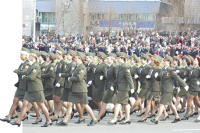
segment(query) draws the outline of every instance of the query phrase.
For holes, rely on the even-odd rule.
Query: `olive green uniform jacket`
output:
[[[23,81],[22,79],[22,75],[25,75],[30,65],[30,64],[29,60],[25,60],[27,61],[24,61],[24,63],[20,64],[19,68],[13,71],[18,75],[18,82],[14,85],[20,89],[24,90],[25,92],[26,90],[26,81]]]
[[[55,64],[54,63],[50,63],[46,68],[44,72],[44,73],[41,74],[41,76],[44,80],[44,89],[53,89],[54,88],[55,76]]]
[[[34,62],[29,68],[26,73],[25,76],[21,79],[24,81],[26,81],[26,91],[29,92],[34,92],[41,91],[45,90],[43,88],[41,77],[41,69],[38,62]]]
[[[168,66],[166,70],[165,69],[165,68],[162,69],[158,75],[158,78],[157,76],[156,80],[161,81],[161,92],[164,93],[173,93],[174,80],[175,81],[177,81],[179,85],[183,87],[187,86],[187,84],[179,77],[175,71],[175,69],[171,67]]]
[[[199,85],[197,85],[197,81],[200,81],[200,68],[198,65],[197,67],[193,68],[195,67],[192,68],[189,74],[189,87],[190,91],[197,92],[199,91]]]
[[[127,91],[127,92],[131,90],[129,89],[134,89],[134,85],[130,71],[130,70],[127,64],[125,63],[122,64],[117,67],[116,74],[116,79],[114,85],[115,87],[116,85],[117,91]]]

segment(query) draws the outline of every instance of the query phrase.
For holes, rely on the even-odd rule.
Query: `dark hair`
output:
[[[42,57],[45,62],[46,60],[46,56],[45,55],[41,55],[41,57]]]
[[[80,58],[83,64],[85,61],[82,57],[78,56],[79,60]]]
[[[98,57],[104,61],[105,60],[102,56],[98,55]]]
[[[132,59],[137,63],[138,63],[135,57],[131,56],[130,59]]]
[[[65,60],[65,55],[62,54],[63,59]]]
[[[54,63],[54,60],[52,56],[50,55],[48,56],[51,61],[51,63]]]
[[[188,66],[190,66],[190,64],[191,64],[187,58],[185,58],[181,59],[186,61]]]
[[[177,65],[180,66],[180,61],[176,59],[173,59],[178,62]]]
[[[148,63],[148,60],[146,58],[142,57],[140,58],[143,59],[147,61]]]

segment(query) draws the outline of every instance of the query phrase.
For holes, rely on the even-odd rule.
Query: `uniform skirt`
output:
[[[136,99],[138,96],[138,92],[136,91],[133,93],[132,94],[130,90],[129,92],[129,97],[134,97]]]
[[[198,96],[198,91],[189,91],[189,94],[194,96]]]
[[[26,92],[27,91],[17,88],[16,93],[15,91],[15,96],[14,97],[21,99],[23,99]]]
[[[53,100],[53,95],[52,90],[54,89],[45,89],[44,91],[45,99],[48,100]]]
[[[54,87],[53,92],[53,94],[57,96],[61,96],[62,93],[64,89],[64,87]]]
[[[149,90],[150,89],[141,89],[139,94],[138,97],[140,97],[142,99],[147,99],[148,98]]]
[[[95,88],[93,84],[89,87],[88,88],[88,96],[91,97],[93,96],[93,93]]]
[[[26,100],[30,102],[44,102],[45,100],[45,98],[44,91],[39,91],[35,92],[26,92],[24,98],[24,100]]]
[[[128,91],[118,91],[118,92],[115,99],[114,103],[124,104],[128,104],[129,96]]]
[[[114,100],[116,96],[115,93],[115,91],[107,90],[106,89],[105,94],[102,101],[105,103],[114,103]]]
[[[163,93],[162,94],[162,98],[161,96],[160,104],[167,105],[171,105],[172,102],[173,92],[171,93],[172,92],[167,93],[169,92],[165,92]]]
[[[181,89],[179,92],[178,96],[182,98],[187,98],[189,95],[189,91],[184,90],[186,89]]]
[[[60,99],[62,101],[68,101],[68,98],[70,93],[70,89],[66,88],[65,88],[62,93]]]
[[[69,93],[68,102],[77,103],[84,104],[88,104],[88,97],[87,93],[79,93],[71,92]]]
[[[93,100],[98,101],[102,101],[103,99],[104,93],[104,89],[100,88],[95,88],[93,92],[92,99]]]
[[[159,101],[160,99],[160,92],[154,92],[150,91],[150,93],[147,99],[147,100],[151,100],[152,96],[153,97],[155,101]]]
[[[174,89],[173,91],[173,95],[177,95],[178,93],[178,89]]]

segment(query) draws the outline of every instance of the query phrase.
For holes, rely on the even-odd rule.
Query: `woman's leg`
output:
[[[98,101],[97,104],[99,109],[99,113],[100,112],[102,105],[102,101]]]
[[[60,100],[58,104],[57,109],[54,111],[55,113],[52,119],[53,120],[58,118],[61,108],[62,110],[63,101]]]
[[[58,104],[56,101],[56,95],[53,95],[54,107],[54,112],[57,108]]]
[[[158,120],[162,114],[162,113],[164,109],[164,105],[162,104],[159,105],[159,110],[157,115],[155,119]]]
[[[137,100],[131,108],[130,111],[133,111],[135,107],[139,105],[140,103],[141,105],[141,100],[142,100],[139,96]]]
[[[40,115],[39,108],[36,102],[31,102],[31,103],[33,106],[37,117],[35,122],[39,121],[41,119]]]
[[[178,120],[179,116],[175,107],[173,103],[171,103],[170,107],[175,116],[176,120],[177,118]]]
[[[28,103],[29,105],[29,101],[24,100],[23,102],[23,106],[21,111],[20,114],[19,118],[16,120],[16,123],[20,123],[23,119],[26,114]]]
[[[117,119],[120,109],[120,104],[119,103],[115,103],[114,114],[114,116],[112,120],[110,121],[113,122],[117,121]]]
[[[98,121],[101,117],[105,112],[106,110],[107,103],[104,103],[103,101],[102,107],[99,114],[98,114],[97,119]]]
[[[46,107],[43,102],[37,102],[37,105],[40,107],[44,114],[46,118],[46,122],[49,123],[51,122],[51,120],[49,116],[49,113]]]
[[[193,101],[194,97],[193,95],[189,95],[188,98],[187,110],[185,115],[187,118],[192,104],[192,99]]]
[[[126,117],[125,122],[130,120],[130,110],[128,106],[128,104],[126,104],[125,106],[124,104]]]
[[[14,97],[12,106],[11,106],[8,116],[4,119],[11,119],[12,116],[17,107],[18,101],[21,99]]]
[[[78,109],[79,115],[79,120],[82,120],[83,118],[83,112],[84,108],[80,105],[82,104],[77,103],[75,104],[77,109]]]
[[[96,119],[96,117],[95,117],[93,112],[91,108],[88,104],[80,104],[84,106],[82,107],[85,108],[87,112],[88,112],[94,122]]]
[[[18,102],[18,106],[20,110],[21,110],[23,106],[23,103],[20,99]]]
[[[68,107],[65,118],[63,120],[64,123],[68,122],[69,117],[72,111],[72,109],[73,103],[69,102],[67,104]]]
[[[148,114],[149,114],[150,108],[151,108],[151,104],[153,97],[149,100],[147,100],[147,104],[145,113],[143,117],[140,119],[142,120],[146,119]]]
[[[27,108],[27,111],[30,111],[33,106],[30,102]]]

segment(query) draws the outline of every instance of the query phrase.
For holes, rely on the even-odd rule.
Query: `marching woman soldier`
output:
[[[106,54],[102,52],[99,52],[98,55],[98,62],[99,62],[97,66],[96,66],[94,70],[94,74],[92,78],[93,79],[90,79],[87,86],[89,87],[93,82],[95,86],[95,89],[92,96],[92,100],[95,102],[99,109],[100,112],[102,105],[102,100],[104,95],[105,85],[105,80],[104,76],[106,73],[107,66],[104,62],[105,58],[106,58]]]
[[[186,84],[189,85],[189,74],[191,70],[188,66],[190,66],[190,59],[186,56],[184,56],[182,60],[183,67],[179,70],[179,75],[181,79],[183,79]],[[177,112],[180,113],[184,113],[185,111],[185,107],[187,99],[189,95],[189,91],[184,90],[186,89],[181,89],[178,94],[177,99],[175,105],[176,109],[177,107],[180,102],[181,98],[183,98],[182,108]]]
[[[92,118],[91,122],[87,125],[89,126],[93,126],[96,122],[97,123],[96,119],[93,113],[91,108],[89,107],[88,102],[87,88],[86,81],[87,76],[86,75],[86,69],[83,63],[85,59],[85,54],[79,52],[75,58],[75,62],[77,66],[73,72],[71,77],[68,77],[68,80],[72,82],[71,91],[69,95],[68,100],[67,107],[68,105],[67,113],[65,117],[58,125],[63,126],[67,126],[68,124],[68,120],[70,115],[72,111],[72,107],[74,103],[76,103],[81,104],[81,105],[89,114]],[[80,123],[85,122],[85,118],[82,117],[81,119],[79,116],[79,120],[75,123]],[[82,110],[79,110],[79,114],[81,117],[82,111]]]
[[[179,75],[180,69],[180,58],[176,56],[173,56],[173,67],[174,67],[177,74]],[[177,81],[175,81],[174,83],[173,92],[173,96],[176,98],[173,98],[173,99],[174,104],[176,100],[175,99],[177,98],[178,90],[179,86]],[[169,113],[169,115],[175,115],[172,113],[172,109]],[[179,102],[182,104],[182,101]]]
[[[21,122],[24,117],[26,113],[26,109],[30,101],[31,103],[36,102],[37,104],[42,110],[43,111],[46,118],[46,123],[41,127],[47,127],[50,125],[52,125],[52,123],[49,116],[49,113],[45,105],[44,106],[45,97],[44,95],[42,82],[41,77],[41,70],[38,61],[38,56],[40,55],[39,51],[33,50],[32,50],[29,56],[30,63],[31,65],[28,69],[25,75],[22,75],[22,80],[26,82],[26,92],[24,97],[23,106],[22,110],[19,117],[15,122],[11,123],[12,125],[16,125],[20,126],[21,124]],[[39,115],[39,112],[36,112],[37,115]],[[35,107],[34,105],[35,110],[37,110]]]
[[[109,52],[107,59],[108,66],[106,70],[106,76],[105,74],[106,84],[105,94],[102,101],[103,102],[102,107],[99,114],[97,118],[98,122],[106,116],[106,107],[107,103],[111,103],[115,102],[113,101],[115,97],[116,90],[114,84],[114,83],[116,79],[116,71],[117,67],[115,63],[116,54],[110,53]],[[124,118],[122,111],[120,112],[121,120]]]
[[[60,100],[60,97],[64,89],[64,83],[65,79],[63,77],[59,77],[60,72],[61,73],[64,73],[65,71],[65,62],[63,58],[64,58],[64,56],[66,53],[64,49],[60,47],[58,47],[58,49],[56,51],[56,58],[58,59],[57,63],[55,67],[55,75],[56,73],[55,82],[55,86],[53,90],[53,95],[54,107],[54,111],[57,110],[58,110],[58,104]],[[64,117],[65,113],[63,107],[62,110],[62,118]]]
[[[13,101],[13,103],[10,109],[10,111],[7,117],[3,119],[0,119],[2,121],[8,122],[8,124],[11,120],[13,114],[17,107],[17,104],[22,112],[22,106],[23,106],[21,102],[20,103],[20,99],[23,99],[26,91],[26,82],[22,80],[22,75],[24,75],[27,71],[30,65],[30,63],[28,59],[28,56],[30,51],[28,49],[24,48],[22,48],[20,53],[20,57],[22,61],[22,62],[19,67],[19,68],[14,70],[14,71],[18,76],[18,81],[15,85],[17,88]],[[25,116],[22,118],[26,118],[26,114]],[[17,118],[19,117],[14,117],[13,115],[13,118]]]
[[[46,55],[48,54],[46,52],[42,51],[40,52],[40,56],[39,56],[39,63],[40,63],[39,65],[40,65],[41,68],[41,75],[44,73],[47,66],[49,64],[46,62]],[[44,88],[44,79],[43,78],[41,78],[42,79],[42,83]],[[33,117],[37,117],[36,114],[35,115],[29,115]],[[38,111],[41,112],[41,109],[38,108],[39,110]],[[35,104],[35,103],[34,104]],[[30,105],[31,106],[31,105]],[[36,120],[37,121],[37,120]],[[37,123],[37,122],[36,123]]]
[[[42,75],[41,73],[41,76],[44,80],[44,93],[46,101],[45,102],[46,106],[49,107],[50,112],[49,115],[50,116],[54,114],[53,109],[53,105],[51,100],[53,100],[53,95],[52,91],[54,87],[55,77],[55,66],[54,61],[56,58],[55,54],[51,52],[49,52],[46,59],[47,59],[48,64],[46,68],[46,69]]]
[[[113,85],[114,86],[116,86],[117,91],[118,91],[114,102],[115,104],[114,114],[114,118],[109,122],[107,123],[112,124],[117,124],[117,117],[119,113],[120,109],[120,105],[121,103],[124,107],[125,105],[125,111],[126,117],[125,121],[124,121],[119,124],[129,124],[131,123],[130,118],[130,108],[129,110],[128,106],[129,92],[131,87],[131,93],[134,93],[134,84],[132,80],[131,73],[130,75],[130,70],[125,62],[126,61],[126,57],[125,53],[118,53],[118,57],[117,59],[120,65],[117,67],[116,74],[116,79]]]
[[[74,57],[76,56],[76,52],[72,50],[69,50],[67,54],[67,59],[69,62],[64,72],[65,73],[61,73],[60,72],[59,77],[65,78],[64,89],[61,95],[58,105],[57,109],[55,110],[55,114],[53,118],[52,117],[52,122],[56,121],[56,122],[59,120],[57,119],[60,111],[64,103],[64,101],[68,101],[68,98],[70,91],[72,83],[73,82],[68,81],[68,77],[71,77],[71,75],[76,66],[75,62],[74,61]],[[66,107],[68,106],[66,105],[65,105]]]
[[[155,119],[154,119],[150,121],[158,125],[158,120],[159,118],[162,114],[165,105],[169,105],[171,109],[175,115],[175,120],[171,123],[175,123],[179,121],[180,121],[179,115],[178,115],[177,111],[172,102],[173,93],[173,89],[174,81],[178,81],[178,84],[183,88],[186,90],[188,90],[189,87],[187,85],[176,73],[174,68],[172,67],[170,67],[170,65],[173,60],[173,58],[169,56],[165,56],[164,61],[164,68],[159,72],[161,73],[156,72],[155,75],[156,80],[161,81],[161,91],[162,95],[159,106],[159,110],[157,115]]]
[[[93,57],[95,56],[95,53],[89,53],[91,52],[87,53],[86,60],[88,64],[86,65],[87,73],[87,84],[92,77],[94,73],[94,70],[96,66],[93,61]],[[92,98],[92,95],[95,88],[94,84],[91,84],[88,88],[88,96]]]
[[[180,120],[188,120],[189,118],[188,114],[189,114],[190,109],[192,105],[192,101],[194,100],[194,104],[199,107],[200,107],[200,103],[198,97],[199,88],[200,82],[199,83],[200,73],[199,62],[198,57],[195,57],[194,61],[193,59],[193,67],[189,74],[189,93],[187,106],[187,110],[185,116]]]
[[[149,113],[151,106],[151,104],[153,100],[157,102],[158,106],[159,105],[160,95],[160,81],[158,81],[156,80],[154,75],[156,74],[154,73],[160,73],[161,67],[160,63],[162,59],[161,57],[157,55],[153,55],[151,59],[151,64],[152,68],[150,70],[147,76],[145,77],[148,79],[150,79],[150,93],[147,99],[147,104],[145,113],[143,117],[144,118],[140,118],[142,119],[137,122],[143,122],[147,120],[147,116]],[[150,118],[156,115],[154,114],[156,111],[158,107],[157,105],[157,107],[154,111],[154,109],[150,112],[152,112]],[[166,115],[164,119],[166,119],[167,116]],[[165,115],[167,114],[165,111]]]
[[[129,93],[129,97],[130,105],[132,108],[133,104],[130,98],[130,97],[134,97],[135,99],[136,100],[137,100],[138,94],[137,90],[138,92],[138,79],[135,79],[134,76],[136,72],[137,72],[139,68],[137,64],[139,61],[139,57],[138,59],[137,55],[133,54],[133,56],[130,56],[130,64],[131,62],[130,70],[132,78],[134,85],[134,87],[135,91],[132,95],[130,91]],[[136,109],[129,114],[131,114],[141,109],[142,111],[142,107],[141,103],[140,103],[137,108],[138,109]]]
[[[141,88],[140,92],[138,96],[137,100],[131,108],[130,111],[131,113],[135,107],[139,105],[141,104],[139,103],[143,103],[144,100],[147,99],[150,86],[150,79],[146,79],[146,77],[148,74],[151,67],[146,63],[150,60],[150,57],[148,55],[144,54],[141,56],[141,60],[142,66],[141,65],[134,77],[136,79],[138,79],[139,78],[141,86],[140,88]],[[137,116],[142,116],[145,112],[142,110],[144,109],[140,110],[140,115]]]

